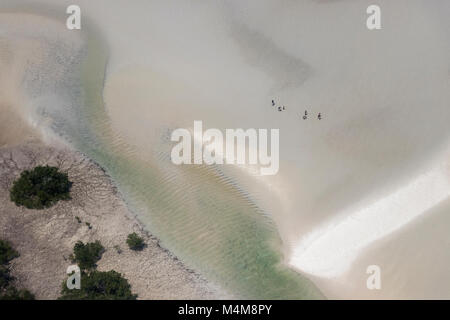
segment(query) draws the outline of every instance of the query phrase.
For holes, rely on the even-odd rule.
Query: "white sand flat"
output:
[[[370,31],[366,28],[366,9],[373,1],[237,1],[200,3],[196,1],[134,1],[79,0],[82,10],[99,28],[108,41],[110,54],[103,95],[113,130],[134,150],[136,159],[147,159],[153,153],[152,144],[159,140],[161,131],[171,128],[192,126],[193,120],[202,120],[206,126],[220,128],[280,128],[280,172],[275,176],[255,177],[253,171],[226,169],[226,174],[236,180],[274,220],[283,242],[286,264],[312,277],[328,296],[357,298],[366,295],[359,286],[365,271],[364,263],[372,258],[391,270],[398,270],[386,260],[394,246],[386,246],[383,252],[372,249],[388,237],[393,237],[423,218],[449,197],[448,163],[450,104],[450,23],[445,14],[450,8],[446,0],[378,0],[382,10],[382,30]],[[406,273],[424,285],[381,292],[376,297],[414,297],[427,283],[428,271]],[[275,112],[270,104],[272,98],[288,107],[284,113]],[[307,109],[313,117],[304,122],[300,117]],[[438,261],[445,266],[450,264],[449,258]],[[416,261],[412,253],[404,260]],[[324,116],[319,122],[315,117],[319,112]],[[442,297],[450,297],[440,290]],[[56,1],[45,0],[49,5]]]

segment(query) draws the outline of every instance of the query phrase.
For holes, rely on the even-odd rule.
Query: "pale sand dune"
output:
[[[46,89],[53,92],[53,96],[57,95],[55,86],[49,87],[47,72],[36,72],[39,67],[49,63],[48,59],[55,47],[51,39],[62,39],[60,43],[62,47],[76,52],[80,49],[81,41],[77,36],[64,40],[64,31],[60,32],[62,23],[51,18],[28,13],[0,12],[1,22],[0,49],[0,108],[4,116],[0,118],[1,125],[0,130],[0,142],[2,146],[19,144],[24,141],[41,140],[51,143],[56,142],[56,137],[52,135],[48,129],[51,125],[51,120],[39,107],[38,99],[52,99],[52,95],[40,96],[39,91]],[[55,82],[61,81],[67,72],[63,65],[56,59],[52,59],[51,75]],[[42,102],[47,108],[51,108],[48,103]]]
[[[339,277],[331,279],[323,278],[313,278],[316,284],[325,292],[329,298],[340,299],[449,299],[449,292],[447,284],[450,280],[448,269],[448,262],[450,258],[450,243],[448,235],[450,204],[448,198],[428,211],[403,228],[368,247],[362,252],[347,271]],[[381,290],[368,290],[366,286],[367,277],[366,270],[368,265],[378,265],[381,270]]]
[[[17,144],[28,138],[31,138],[38,133],[30,127],[27,118],[25,107],[26,101],[21,86],[22,77],[24,73],[27,56],[26,52],[37,50],[36,45],[33,45],[32,41],[28,42],[15,41],[10,38],[0,36],[0,112],[2,116],[0,118],[0,147]]]
[[[449,163],[445,162],[422,174],[392,193],[372,204],[359,210],[355,210],[346,214],[345,218],[335,219],[307,235],[294,250],[290,263],[294,266],[300,266],[303,271],[320,277],[333,278],[345,273],[362,249],[407,224],[445,200],[450,196],[450,178]],[[444,158],[450,158],[447,153]]]
[[[25,122],[23,118],[12,112],[10,112],[11,108],[9,104],[3,103],[5,104],[0,105],[0,112],[4,115],[8,115],[7,117],[3,116],[0,121],[1,132],[0,135],[0,147],[16,145],[21,143],[25,139],[32,138],[35,133]]]

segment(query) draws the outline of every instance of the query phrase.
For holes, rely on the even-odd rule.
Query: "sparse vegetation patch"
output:
[[[66,200],[70,199],[70,189],[72,185],[68,178],[68,175],[59,171],[58,167],[42,166],[38,166],[33,169],[23,171],[18,179],[14,182],[10,192],[10,199],[18,206],[23,206],[29,209],[43,209],[51,206],[60,200]]]

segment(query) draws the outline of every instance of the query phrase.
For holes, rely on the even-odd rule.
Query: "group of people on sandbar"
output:
[[[283,105],[284,106],[277,106],[274,99],[271,100],[272,106],[277,108],[279,112],[287,110],[285,109],[287,108]],[[308,113],[306,109],[305,112],[303,116],[301,116],[303,120],[306,120],[308,117]],[[322,114],[319,112],[317,116],[318,120],[322,120]]]
[[[279,112],[286,110],[285,106],[284,105],[282,106],[277,106],[274,100],[272,98],[272,106],[273,106],[277,107],[278,111],[281,111]]]

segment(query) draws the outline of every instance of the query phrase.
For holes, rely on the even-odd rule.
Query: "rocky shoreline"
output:
[[[160,246],[159,240],[145,230],[133,213],[129,211],[112,181],[103,169],[80,153],[66,148],[57,148],[43,145],[39,143],[30,143],[17,146],[0,148],[0,238],[10,241],[21,255],[12,262],[12,273],[16,278],[16,286],[28,288],[39,299],[56,299],[60,294],[61,286],[66,276],[66,268],[73,263],[69,260],[74,244],[78,241],[89,242],[99,240],[106,250],[98,264],[98,270],[103,271],[116,270],[129,280],[133,292],[138,294],[138,299],[213,299],[227,297],[221,290],[187,267],[167,250]],[[44,210],[30,210],[17,206],[9,200],[9,188],[23,170],[46,164],[59,167],[61,171],[67,172],[72,183],[71,200],[58,202],[55,206]],[[136,232],[145,239],[147,246],[142,252],[131,251],[125,243],[128,233]]]

